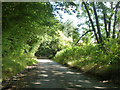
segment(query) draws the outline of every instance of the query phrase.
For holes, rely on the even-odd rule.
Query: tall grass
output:
[[[3,62],[2,67],[2,80],[9,79],[7,78],[13,77],[11,76],[18,74],[16,73],[20,72],[26,68],[26,66],[32,65],[33,64],[37,62],[37,61],[32,58],[25,55],[18,56],[14,56],[10,55],[11,56],[4,57],[2,60],[2,64]]]

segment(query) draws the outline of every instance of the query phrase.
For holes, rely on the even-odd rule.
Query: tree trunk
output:
[[[93,1],[92,5],[93,3],[93,8],[96,21],[97,28],[98,32],[98,36],[99,36],[100,43],[102,43],[102,38],[101,34],[100,27],[98,19],[98,17],[94,3]]]
[[[110,16],[108,23],[108,37],[110,38],[111,26],[111,21],[112,17],[114,14],[113,12]],[[118,7],[120,2],[120,0],[113,9],[113,2],[111,2],[111,9],[112,11]]]
[[[116,30],[117,18],[117,10],[120,2],[118,2],[116,8],[114,18],[113,30],[113,34],[112,38],[115,39],[116,35],[115,37]]]
[[[110,38],[111,25],[111,19],[113,15],[113,13],[109,19],[108,26],[108,38]],[[113,10],[113,2],[111,2],[111,10]]]
[[[106,34],[106,38],[108,38],[107,24],[106,16],[105,12],[103,13],[104,19],[105,28]]]
[[[119,30],[117,35],[117,39],[119,39],[120,35],[120,30]]]
[[[107,25],[107,18],[106,17],[107,15],[104,4],[101,2],[101,4],[103,11],[102,10],[103,14],[104,22],[106,34],[106,38],[108,38],[108,34]]]
[[[116,27],[116,23],[117,15],[116,17],[117,11],[118,10],[116,10],[114,18],[113,31],[113,37],[112,35],[113,40],[116,36],[115,37]]]
[[[99,42],[97,34],[92,20],[90,15],[89,11],[85,2],[82,3],[85,5],[85,8],[87,12],[89,19],[90,23],[91,21],[92,28],[94,32],[94,34],[98,44],[99,44]]]
[[[111,19],[109,19],[108,26],[108,38],[110,38],[110,34],[111,28]]]

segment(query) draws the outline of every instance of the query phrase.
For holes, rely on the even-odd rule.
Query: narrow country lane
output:
[[[11,83],[8,88],[19,88],[17,89],[24,88],[89,88],[98,89],[113,88],[117,88],[117,86],[110,83],[106,83],[98,82],[100,81],[95,78],[91,77],[90,76],[77,71],[77,70],[63,66],[51,60],[47,59],[38,59],[38,63],[39,62],[36,67],[32,69],[28,69],[28,71],[27,72],[23,74],[21,72],[21,77],[18,78],[14,77],[12,81],[11,82]]]

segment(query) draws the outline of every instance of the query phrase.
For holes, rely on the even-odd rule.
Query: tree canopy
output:
[[[95,38],[97,43],[100,44],[102,44],[107,40],[111,38],[116,39],[118,36],[119,31],[117,27],[119,23],[117,22],[120,22],[118,10],[119,4],[120,2],[82,2],[79,4],[80,3],[70,2],[62,2],[57,4],[59,7],[57,8],[63,8],[60,10],[64,10],[64,12],[68,12],[71,16],[72,12],[77,13],[77,15],[76,17],[78,17],[80,21],[81,18],[86,18],[86,21],[82,23],[78,24],[78,27],[82,27],[83,24],[87,25],[87,27],[83,27],[82,30],[83,32],[84,30],[83,36],[87,36],[88,32],[93,32],[90,34],[94,35]],[[77,44],[78,42],[81,38],[81,36],[79,40],[78,38]],[[59,11],[58,13],[60,14]]]
[[[40,52],[39,55],[37,56],[44,55],[49,57],[53,57],[57,51],[58,50],[62,50],[60,49],[65,48],[69,41],[66,39],[67,40],[63,43],[67,43],[65,46],[62,42],[61,34],[64,32],[61,30],[60,30],[62,25],[60,24],[58,20],[56,20],[52,12],[52,10],[53,10],[51,5],[48,1],[47,3],[41,2],[36,3],[30,2],[4,2],[2,5],[3,10],[2,11],[3,16],[2,17],[3,22],[2,23],[3,27],[2,34],[2,42],[3,48],[2,46],[2,51],[3,65],[2,63],[3,71],[3,78],[6,78],[7,76],[7,72],[15,74],[17,72],[23,69],[26,65],[30,65],[35,60],[31,60],[34,55],[37,55],[35,54],[38,50]],[[49,54],[47,53],[50,52]],[[14,68],[17,67],[16,69]]]
[[[120,14],[118,10],[120,2],[82,2],[79,4],[75,2],[56,2],[52,3],[48,2],[3,2],[2,5],[2,42],[2,55],[3,61],[2,65],[3,71],[3,79],[10,77],[21,71],[28,65],[33,64],[37,62],[32,58],[38,57],[45,56],[53,59],[60,63],[72,65],[86,72],[88,71],[101,76],[101,72],[107,75],[113,73],[110,69],[116,72],[120,69],[119,65],[120,57],[120,29],[119,31]],[[76,13],[76,17],[81,21],[76,27],[73,24],[74,21],[68,20],[66,22],[62,22],[62,20],[57,20],[57,14],[63,20],[62,14],[61,16],[60,11],[62,11],[71,15]],[[99,73],[100,67],[102,69]],[[82,21],[83,17],[85,21]],[[94,70],[91,68],[95,68]],[[82,40],[82,42],[79,41]],[[114,66],[117,65],[117,67]]]

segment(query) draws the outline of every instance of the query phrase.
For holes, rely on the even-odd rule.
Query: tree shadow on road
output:
[[[113,88],[114,89],[119,88],[111,83],[105,83],[98,82],[100,81],[95,78],[91,77],[87,75],[77,71],[77,70],[63,66],[53,61],[46,59],[40,59],[39,58],[38,63],[28,67],[22,72],[13,77],[11,81],[8,82],[10,83],[4,84],[3,85],[3,89],[12,89],[29,88],[81,88],[81,89],[83,88],[88,89],[86,88],[95,89],[109,89]]]

